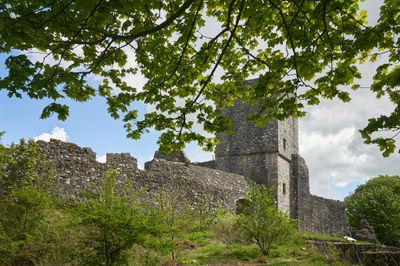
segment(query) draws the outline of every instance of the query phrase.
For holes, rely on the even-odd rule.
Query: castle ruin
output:
[[[150,198],[161,189],[166,189],[174,191],[182,196],[194,208],[205,196],[213,207],[220,205],[232,211],[236,210],[236,202],[244,198],[251,182],[263,184],[269,187],[276,186],[276,197],[278,209],[289,214],[291,218],[298,219],[298,229],[305,232],[337,236],[348,235],[350,230],[343,202],[319,197],[309,193],[309,174],[307,166],[303,158],[299,155],[298,140],[298,119],[291,118],[281,121],[274,120],[267,123],[265,127],[260,128],[254,123],[247,123],[246,118],[248,114],[256,112],[258,107],[236,101],[234,106],[225,108],[222,113],[233,121],[233,134],[217,134],[220,143],[215,150],[215,161],[196,163],[191,163],[183,156],[166,156],[156,151],[154,160],[146,163],[144,171],[138,168],[136,159],[132,157],[128,153],[118,154],[108,154],[106,163],[96,162],[96,154],[89,148],[81,148],[75,144],[54,140],[47,142],[41,141],[37,142],[43,153],[48,159],[53,162],[55,174],[60,183],[59,188],[61,194],[70,199],[75,199],[92,185],[99,185],[103,174],[107,169],[114,168],[119,170],[120,177],[117,183],[121,185],[127,179],[134,189],[147,188],[146,196]],[[248,81],[249,85],[255,85],[256,80]]]
[[[247,115],[257,113],[260,107],[248,104],[242,104],[239,99],[234,101],[234,106],[224,108],[221,113],[233,121],[232,128],[233,134],[229,135],[225,133],[216,135],[220,142],[215,151],[215,169],[246,176],[256,183],[265,185],[269,187],[276,186],[276,199],[278,209],[289,214],[291,218],[298,219],[299,229],[306,232],[338,236],[349,234],[349,226],[345,211],[344,203],[336,200],[327,199],[310,194],[309,185],[309,171],[304,159],[299,155],[298,132],[298,120],[294,118],[289,118],[283,121],[273,120],[266,123],[265,127],[258,127],[255,122],[247,122]],[[245,85],[256,86],[257,79],[245,81]]]

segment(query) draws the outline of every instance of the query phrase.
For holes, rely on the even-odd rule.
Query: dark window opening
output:
[[[286,185],[287,184],[283,183],[283,193],[285,196],[286,192]]]
[[[287,146],[287,141],[284,137],[283,139],[283,149],[286,150]]]

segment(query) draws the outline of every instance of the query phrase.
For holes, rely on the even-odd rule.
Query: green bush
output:
[[[36,264],[42,262],[43,253],[45,250],[37,243],[43,238],[42,231],[46,225],[45,219],[49,208],[49,201],[46,194],[42,193],[31,187],[27,188],[16,188],[11,191],[11,196],[0,201],[0,222],[1,226],[0,243],[0,262],[4,264],[13,264],[22,265],[24,262],[28,264]]]
[[[235,226],[250,240],[256,244],[263,255],[268,255],[272,243],[276,241],[290,237],[296,232],[295,227],[295,221],[287,217],[287,215],[279,211],[276,206],[274,192],[275,188],[268,189],[263,185],[252,185],[246,197],[246,203],[241,206],[240,205],[242,213],[237,216]]]
[[[32,140],[27,141],[21,139],[19,144],[11,144],[10,147],[6,147],[0,144],[0,181],[2,186],[7,188],[12,186],[13,187],[21,187],[37,183],[39,176],[36,170],[36,166],[40,163],[40,151],[36,143]]]
[[[0,142],[0,193],[5,194],[9,193],[11,189],[32,186],[43,192],[49,192],[56,193],[58,183],[55,179],[53,173],[53,165],[40,153],[40,149],[36,143],[32,140],[26,141],[22,138],[19,144],[12,143],[9,147],[3,146]],[[0,131],[0,139],[2,135]]]
[[[146,236],[152,229],[151,223],[137,200],[138,194],[134,193],[128,196],[119,196],[114,192],[115,180],[118,175],[118,171],[114,170],[108,170],[104,175],[103,183],[101,188],[94,197],[83,202],[78,208],[79,215],[81,218],[81,224],[86,227],[87,233],[83,239],[83,248],[81,255],[82,263],[94,265],[120,265],[129,263],[129,250],[136,244],[140,244],[144,242]]]

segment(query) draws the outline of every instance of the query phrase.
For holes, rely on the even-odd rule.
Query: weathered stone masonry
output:
[[[194,208],[205,196],[214,207],[221,205],[233,211],[236,207],[237,200],[243,199],[251,181],[268,186],[277,186],[276,200],[278,208],[282,211],[287,212],[291,217],[299,220],[298,224],[300,231],[337,236],[343,236],[349,234],[349,228],[348,221],[345,215],[343,202],[318,197],[309,193],[309,173],[305,161],[298,153],[298,123],[296,119],[290,118],[284,121],[269,121],[264,128],[258,128],[255,123],[247,123],[246,119],[247,115],[258,111],[259,106],[252,106],[236,101],[234,106],[223,109],[223,113],[233,121],[233,135],[217,134],[220,143],[215,150],[215,161],[196,163],[191,163],[184,155],[179,153],[168,155],[157,152],[153,160],[145,164],[145,170],[140,170],[137,165],[137,160],[128,153],[116,154],[107,154],[106,163],[100,163],[96,161],[96,154],[89,148],[82,148],[74,144],[53,140],[49,142],[37,141],[44,155],[53,162],[55,174],[59,181],[60,193],[72,199],[79,197],[81,191],[89,190],[92,185],[99,186],[104,172],[109,168],[119,169],[120,175],[116,185],[122,185],[125,180],[130,180],[133,185],[134,189],[147,188],[145,196],[150,198],[162,188],[179,193]],[[248,84],[255,86],[257,81],[252,79]]]
[[[253,106],[247,103],[243,104],[237,99],[233,106],[224,108],[221,113],[231,119],[233,123],[232,129],[234,133],[230,135],[225,133],[216,135],[220,142],[215,151],[215,168],[221,170],[246,176],[257,183],[269,186],[277,186],[276,195],[278,209],[289,214],[291,217],[299,220],[299,229],[306,232],[338,236],[344,236],[350,232],[343,202],[319,197],[309,194],[309,175],[307,166],[303,158],[299,155],[298,146],[298,119],[290,118],[283,121],[274,120],[267,122],[266,127],[260,128],[253,122],[247,124],[247,116],[259,111],[260,106]],[[255,86],[258,80],[252,80],[245,82],[249,85]]]
[[[208,199],[211,205],[216,208],[219,204],[233,211],[235,210],[235,204],[238,199],[243,198],[248,188],[249,182],[245,177],[235,174],[199,166],[185,162],[180,162],[168,161],[162,158],[162,154],[156,153],[155,157],[152,161],[145,163],[145,170],[138,169],[137,160],[128,153],[106,155],[106,163],[100,163],[96,161],[96,154],[89,148],[82,148],[72,143],[68,143],[53,139],[49,142],[39,141],[37,142],[43,153],[49,160],[53,162],[55,174],[59,181],[59,185],[60,193],[71,199],[77,198],[82,191],[89,190],[91,185],[99,186],[104,172],[111,168],[119,170],[120,175],[117,181],[117,185],[121,185],[126,180],[130,180],[135,190],[146,188],[147,192],[143,196],[150,198],[161,189],[164,189],[178,193],[193,207],[202,201],[204,196]]]

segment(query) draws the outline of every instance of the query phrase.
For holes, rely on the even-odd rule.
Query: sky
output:
[[[368,179],[381,175],[400,175],[400,155],[396,153],[387,158],[383,158],[377,147],[364,144],[358,131],[366,125],[367,119],[382,114],[386,114],[392,111],[394,107],[387,98],[376,99],[374,95],[366,88],[362,88],[351,94],[352,102],[344,104],[337,100],[323,100],[319,106],[306,107],[307,113],[306,117],[299,119],[299,135],[300,153],[306,161],[310,172],[310,189],[312,193],[324,197],[342,200],[359,185],[365,183]],[[22,138],[28,138],[47,140],[54,138],[74,143],[82,147],[90,147],[97,155],[98,161],[105,161],[105,153],[115,153],[128,152],[138,160],[139,166],[143,168],[144,162],[151,160],[158,147],[156,143],[159,133],[154,130],[137,141],[126,138],[126,134],[121,120],[115,120],[108,115],[106,101],[98,96],[86,103],[79,103],[67,100],[62,102],[70,106],[70,115],[66,121],[59,121],[56,116],[43,120],[39,118],[43,109],[49,102],[29,99],[28,97],[19,98],[9,98],[4,90],[0,90],[0,131],[6,132],[1,141],[4,145],[8,145],[13,142],[17,143]],[[205,161],[213,158],[213,154],[204,152],[194,144],[189,144],[185,150],[191,161]],[[360,85],[367,87],[371,84],[372,78],[376,64],[367,64],[362,66],[363,78]],[[368,0],[363,3],[363,9],[367,9],[370,23],[377,19],[379,2]],[[138,102],[133,105],[142,113],[151,110],[151,106]],[[127,77],[128,81],[137,84],[143,84],[144,80],[139,76]],[[4,76],[4,62],[6,55],[0,55],[0,76]],[[385,58],[379,58],[377,63],[384,62]]]

